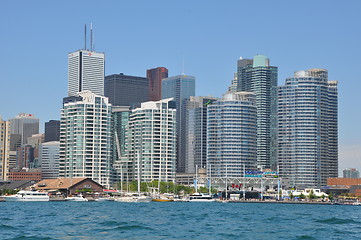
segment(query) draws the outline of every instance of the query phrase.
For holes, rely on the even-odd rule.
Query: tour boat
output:
[[[6,196],[0,196],[6,201],[49,201],[49,197],[47,193],[46,192],[30,191],[29,191],[22,190],[17,193],[18,194]]]
[[[189,202],[214,202],[215,200],[211,195],[207,194],[200,193],[196,192],[196,193],[189,195]]]

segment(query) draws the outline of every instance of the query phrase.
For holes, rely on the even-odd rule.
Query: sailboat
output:
[[[116,198],[113,200],[120,202],[148,202],[152,201],[152,198],[143,194],[141,194],[140,189],[140,158],[139,151],[137,155],[138,165],[138,170],[137,168],[138,174],[138,192],[136,193],[126,193],[126,195],[118,198]]]

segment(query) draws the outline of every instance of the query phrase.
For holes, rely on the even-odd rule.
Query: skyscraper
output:
[[[41,143],[40,145],[39,152],[39,161],[41,165],[42,177],[44,179],[54,179],[58,178],[59,174],[59,158],[60,146],[60,142],[56,141],[52,141],[52,142]]]
[[[108,103],[108,98],[95,94],[89,91],[83,91],[76,96],[64,98],[61,113],[60,144],[60,152],[59,177],[88,177],[102,185],[109,187],[110,183],[110,168],[111,162],[112,134],[111,130],[112,116],[111,104]]]
[[[9,120],[11,123],[10,133],[13,134],[17,134],[21,135],[21,145],[27,144],[27,140],[29,136],[30,137],[34,134],[38,134],[39,132],[39,119],[34,116],[35,115],[29,114],[21,113],[14,118]]]
[[[186,146],[186,128],[185,130],[186,122],[186,114],[185,101],[191,96],[195,96],[195,77],[191,76],[181,75],[172,77],[166,78],[162,80],[162,98],[173,98],[176,104],[177,114],[177,172],[185,172],[186,152],[185,154]]]
[[[156,67],[158,68],[148,69],[147,72],[147,78],[149,82],[149,101],[158,101],[162,99],[162,79],[167,78],[168,78],[168,69],[164,67]]]
[[[60,121],[58,120],[50,120],[49,122],[45,122],[45,133],[44,142],[57,141],[59,141],[60,137]]]
[[[81,50],[68,54],[68,96],[76,96],[77,93],[87,90],[91,91],[95,94],[99,95],[104,96],[104,68],[105,60],[104,53],[100,53],[92,51],[84,50]]]
[[[0,115],[0,171],[1,169],[0,175],[0,179],[5,180],[9,179],[8,178],[9,167],[10,143],[10,121],[4,121]]]
[[[257,116],[257,163],[259,169],[269,168],[276,169],[277,159],[277,82],[278,68],[270,65],[269,59],[263,55],[257,55],[252,59],[242,59],[238,60],[237,77],[237,91],[241,91],[254,92],[256,96]]]
[[[211,97],[196,97],[192,96],[186,100],[186,111],[187,109],[186,118],[186,156],[185,173],[196,173],[196,167],[201,168],[206,168],[207,152],[207,107],[215,101],[217,100],[217,98]]]
[[[256,146],[257,136],[257,127],[256,122],[257,118],[256,99],[255,94],[250,92],[242,92],[230,93],[224,95],[222,99],[212,103],[207,108],[207,143],[208,147],[207,152],[207,175],[214,177],[244,177],[243,170],[248,171],[256,170],[257,166]]]
[[[141,102],[147,102],[149,98],[148,92],[149,90],[149,84],[147,78],[142,77],[125,75],[123,73],[119,74],[113,74],[105,77],[104,88],[105,92],[105,96],[109,98],[109,102],[114,106],[130,106],[133,110],[133,108],[140,107]]]
[[[155,180],[166,181],[175,181],[176,165],[176,114],[175,103],[170,99],[162,99],[164,100],[142,103],[141,108],[133,109],[129,119],[129,145],[128,143],[129,158],[132,163],[133,174],[132,175],[134,180],[137,180],[138,172],[139,168],[140,179],[147,182]]]
[[[327,178],[334,178],[338,176],[338,128],[337,85],[337,81],[328,81],[328,74],[327,70],[321,69],[310,69],[308,70],[295,72],[294,77],[286,79],[285,85],[279,87],[278,94],[279,99],[278,108],[278,158],[281,177],[288,178],[291,185],[298,187],[318,187],[327,185]]]
[[[353,168],[347,168],[343,170],[343,178],[358,178],[360,177],[360,173],[357,169]]]

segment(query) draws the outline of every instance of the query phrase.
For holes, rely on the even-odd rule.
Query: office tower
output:
[[[321,69],[310,69],[308,70],[295,72],[294,77],[286,79],[285,85],[279,87],[278,94],[279,101],[278,106],[278,158],[281,177],[288,178],[290,184],[296,187],[318,187],[327,185],[327,178],[334,178],[338,176],[338,130],[337,81],[328,81],[328,74],[327,70]]]
[[[176,111],[175,103],[170,99],[162,99],[164,100],[142,103],[140,108],[134,109],[130,115],[129,122],[129,145],[128,143],[129,158],[132,163],[133,169],[133,173],[132,175],[134,180],[138,180],[138,168],[140,173],[140,179],[147,182],[155,180],[166,181],[175,181],[176,165]]]
[[[10,150],[10,121],[4,121],[0,115],[0,171],[1,169],[0,176],[0,180],[6,180],[8,179]]]
[[[343,178],[359,178],[360,176],[360,174],[358,170],[354,168],[347,168],[343,170]]]
[[[60,121],[58,120],[50,120],[49,122],[45,122],[45,133],[44,142],[57,141],[59,141],[60,137]]]
[[[23,145],[17,149],[16,160],[17,163],[16,166],[17,169],[20,170],[24,168],[33,168],[34,158],[34,148],[30,145]]]
[[[33,148],[34,154],[34,158],[32,163],[30,166],[30,168],[36,168],[40,167],[39,158],[39,148],[40,144],[44,142],[44,134],[33,134],[32,136],[28,138],[28,145],[32,146]]]
[[[162,79],[167,78],[168,78],[168,69],[164,67],[156,67],[158,68],[148,69],[147,72],[147,78],[149,82],[149,101],[158,101],[162,99]]]
[[[195,96],[195,77],[191,76],[181,75],[172,77],[166,78],[162,80],[162,98],[173,98],[176,104],[177,116],[177,168],[177,172],[185,172],[186,154],[186,131],[185,127],[186,123],[186,117],[185,100],[191,96]]]
[[[104,88],[105,92],[105,96],[109,98],[109,102],[114,106],[130,106],[133,108],[140,107],[140,103],[148,101],[149,97],[148,93],[149,89],[149,84],[147,78],[134,76],[125,75],[123,73],[119,74],[115,74],[107,76],[105,78]]]
[[[92,51],[84,50],[81,50],[68,54],[68,96],[76,96],[78,92],[88,90],[98,95],[104,96],[104,68],[105,60],[104,53],[100,53]]]
[[[116,183],[118,182],[129,181],[132,174],[132,165],[128,157],[128,150],[127,146],[128,142],[129,126],[129,119],[130,111],[129,106],[112,106],[113,131],[113,135],[112,162],[112,182]]]
[[[60,142],[56,141],[50,141],[52,142],[41,143],[39,149],[39,162],[41,166],[42,178],[45,179],[55,179],[59,177],[59,158],[60,146]]]
[[[277,97],[277,82],[278,68],[270,65],[269,59],[263,55],[257,55],[252,59],[242,59],[238,60],[237,73],[237,91],[241,91],[254,92],[256,96],[257,116],[257,161],[259,169],[270,168],[276,171],[277,157]]]
[[[257,158],[256,154],[257,144],[257,119],[256,98],[254,93],[248,92],[237,92],[235,93],[226,93],[221,100],[212,103],[207,109],[208,118],[207,131],[207,142],[208,146],[207,153],[207,175],[214,177],[244,177],[244,171],[252,171],[257,169]]]
[[[196,97],[192,96],[186,100],[186,111],[187,109],[186,118],[186,156],[185,173],[195,173],[197,168],[206,168],[207,150],[207,107],[215,101],[217,100],[217,98],[211,97]]]
[[[9,120],[11,123],[10,133],[13,134],[20,134],[21,136],[21,145],[27,144],[27,140],[29,136],[30,137],[34,134],[38,134],[39,132],[39,119],[34,116],[35,115],[29,114],[21,113],[14,118]]]
[[[22,139],[22,135],[20,134],[10,134],[10,151],[16,151],[17,149],[17,148],[21,146]]]
[[[111,104],[108,103],[108,98],[95,94],[89,91],[82,91],[76,96],[64,98],[63,103],[63,107],[61,111],[60,142],[59,177],[85,177],[90,178],[102,185],[109,187],[112,142],[111,121]]]

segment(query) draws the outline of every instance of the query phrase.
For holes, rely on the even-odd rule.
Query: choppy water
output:
[[[156,203],[86,202],[1,202],[0,207],[0,239],[17,239],[22,240],[35,239],[39,240],[52,239],[191,239],[361,239],[361,206],[315,205],[295,205],[248,203],[192,203],[172,202]]]

